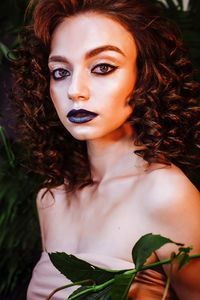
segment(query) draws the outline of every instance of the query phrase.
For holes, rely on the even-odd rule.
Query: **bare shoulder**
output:
[[[151,206],[153,210],[171,209],[175,210],[175,208],[178,208],[183,205],[188,206],[200,206],[200,195],[198,190],[181,170],[175,166],[172,165],[161,168],[156,169],[149,173],[147,176],[148,201],[146,203]]]
[[[65,203],[66,202],[67,194],[66,190],[63,184],[60,186],[59,186],[50,190],[45,189],[47,188],[42,188],[38,193],[36,198],[36,202],[38,211],[49,208],[52,209]]]
[[[57,221],[57,216],[60,216],[64,210],[65,205],[66,207],[67,199],[67,194],[65,189],[64,186],[59,186],[59,187],[52,189],[48,191],[44,188],[39,191],[37,195],[36,201],[39,220],[41,233],[42,243],[43,250],[46,249],[47,243],[47,237],[49,236],[49,232],[53,230],[56,226],[55,225],[56,219]]]
[[[64,211],[67,205],[67,193],[64,187],[65,186],[61,186],[48,190],[45,188],[42,189],[38,192],[36,200],[37,207],[39,219],[41,227],[41,231],[43,229],[43,225],[52,223],[54,219]]]
[[[155,170],[147,175],[146,194],[145,201],[143,201],[143,209],[147,222],[150,226],[152,232],[161,234],[176,241],[182,242],[188,245],[192,244],[193,245],[200,250],[200,234],[199,230],[200,226],[200,195],[197,189],[180,169],[173,165],[170,167],[162,168]]]
[[[162,235],[171,239],[176,242],[184,243],[187,246],[193,246],[192,254],[200,253],[200,195],[198,191],[195,187],[179,168],[172,165],[171,167],[161,168],[149,173],[147,181],[148,183],[148,191],[149,191],[144,209],[147,222],[148,232],[151,232]],[[172,283],[177,294],[182,300],[189,299],[195,300],[199,299],[200,291],[200,276],[199,278],[200,259],[193,261],[188,265],[184,267],[180,272],[173,271],[173,279]],[[169,258],[172,251],[177,251],[176,247],[170,244],[168,244],[156,251],[157,256],[161,260]],[[165,271],[167,274],[169,270],[169,266],[163,266]]]

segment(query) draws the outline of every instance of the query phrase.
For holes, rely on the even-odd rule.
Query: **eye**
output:
[[[109,64],[103,63],[101,64],[99,64],[95,66],[92,70],[92,74],[93,73],[100,75],[106,75],[112,72],[116,69],[119,67],[117,67]]]
[[[52,74],[53,78],[56,80],[62,79],[70,75],[69,71],[65,69],[61,68],[58,68],[54,70],[53,69]]]

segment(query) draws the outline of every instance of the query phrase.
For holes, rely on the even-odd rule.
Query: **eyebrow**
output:
[[[97,55],[102,52],[107,51],[112,51],[117,52],[124,56],[126,55],[117,47],[112,45],[106,45],[104,46],[98,47],[87,52],[85,56],[86,59],[88,59]],[[68,60],[65,57],[61,56],[50,56],[49,58],[49,62],[53,61],[54,62],[67,62],[68,64]]]

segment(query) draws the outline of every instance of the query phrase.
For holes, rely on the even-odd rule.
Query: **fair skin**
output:
[[[92,13],[85,13],[64,20],[55,30],[53,34],[49,59],[49,68],[51,73],[50,94],[56,110],[61,121],[71,135],[80,140],[86,140],[93,179],[93,184],[73,193],[66,193],[61,186],[54,190],[55,201],[48,192],[41,200],[42,190],[38,195],[37,201],[40,220],[43,244],[43,248],[50,252],[57,251],[63,251],[74,254],[79,253],[95,253],[119,258],[132,262],[131,250],[136,241],[143,235],[150,232],[168,237],[175,241],[194,246],[193,253],[200,253],[200,200],[198,191],[181,171],[173,165],[168,167],[157,164],[148,167],[147,163],[134,153],[137,148],[133,143],[133,131],[127,120],[134,108],[130,106],[128,102],[136,80],[137,74],[136,62],[137,52],[134,38],[121,24],[103,15]],[[184,267],[182,271],[173,275],[173,286],[178,296],[184,300],[199,300],[200,290],[199,261],[195,261]],[[82,108],[96,113],[97,117],[87,123],[77,124],[70,122],[66,116],[70,110]],[[168,258],[174,246],[164,246],[151,257],[151,262]],[[164,272],[168,272],[167,266]]]

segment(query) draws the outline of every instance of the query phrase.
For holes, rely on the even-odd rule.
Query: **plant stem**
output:
[[[85,280],[78,282],[73,283],[59,287],[60,288],[57,288],[51,292],[51,293],[47,298],[46,300],[50,300],[53,295],[57,292],[66,288],[77,285],[82,285],[84,284],[93,282],[93,281],[89,279],[90,280]]]
[[[162,299],[163,300],[165,300],[167,296],[171,280],[172,275],[172,271],[173,265],[171,261],[170,268],[170,269],[166,284],[164,292]]]
[[[105,283],[99,285],[95,285],[90,288],[87,289],[78,293],[75,295],[68,298],[68,300],[72,300],[89,292],[96,292],[103,289],[109,285],[110,285],[114,282],[114,278],[110,280],[105,282]],[[170,259],[167,259],[160,261],[147,265],[144,266],[137,270],[138,269],[132,269],[124,272],[124,274],[134,274],[140,271],[144,270],[160,265],[167,264],[171,263],[173,259],[172,258],[168,258]],[[189,259],[198,258],[200,258],[200,254],[196,254],[196,255],[189,256]],[[72,285],[79,285],[77,284],[81,284],[77,282]],[[169,281],[168,285],[169,285],[171,278],[167,281]],[[67,285],[70,286],[72,286],[71,285]]]
[[[114,282],[114,278],[110,280],[105,282],[105,283],[98,285],[92,286],[94,287],[89,288],[86,290],[82,291],[79,293],[75,295],[68,298],[68,300],[71,300],[76,298],[89,292],[96,292],[100,290],[113,283]]]
[[[14,155],[12,151],[10,150],[12,149],[9,149],[8,143],[7,143],[3,128],[4,127],[0,126],[0,135],[2,139],[3,143],[5,147],[5,148],[8,158],[10,166],[14,168]]]

